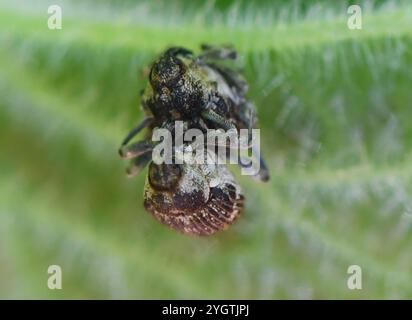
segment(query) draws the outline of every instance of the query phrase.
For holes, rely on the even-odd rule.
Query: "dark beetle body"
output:
[[[174,229],[186,234],[199,235],[211,235],[230,226],[237,218],[243,209],[244,197],[239,185],[224,164],[155,164],[152,160],[150,150],[152,130],[156,127],[168,128],[176,120],[183,120],[185,129],[196,128],[204,132],[209,129],[247,129],[256,128],[258,124],[254,105],[245,98],[248,88],[246,81],[239,73],[217,62],[236,58],[236,53],[232,48],[203,46],[201,55],[196,56],[189,50],[178,47],[167,49],[151,66],[148,84],[142,93],[142,108],[148,117],[127,135],[119,152],[124,159],[133,159],[127,174],[133,176],[140,172],[146,165],[150,163],[144,191],[144,206],[156,219]],[[128,146],[129,141],[144,127],[149,128],[146,139]],[[261,172],[256,176],[260,181],[267,181],[269,177],[267,169],[261,158]],[[180,146],[173,145],[173,150]],[[205,157],[210,156],[206,151]],[[176,133],[171,130],[172,136]]]
[[[170,227],[186,234],[201,235],[211,235],[220,230],[227,229],[238,217],[242,210],[244,197],[241,192],[240,187],[226,167],[222,165],[158,165],[151,163],[146,181],[144,196],[144,206],[156,219]],[[159,179],[154,181],[153,176]]]
[[[247,83],[240,74],[226,67],[220,66],[203,56],[195,57],[192,52],[182,48],[171,48],[164,53],[152,66],[149,77],[150,85],[143,91],[142,102],[143,108],[147,114],[151,115],[161,123],[166,120],[176,120],[195,121],[199,119],[201,112],[210,107],[218,114],[232,122],[237,129],[255,127],[257,123],[255,106],[245,99],[245,95],[248,89]],[[207,121],[208,128],[218,129],[214,124]],[[235,57],[233,53],[229,57]]]

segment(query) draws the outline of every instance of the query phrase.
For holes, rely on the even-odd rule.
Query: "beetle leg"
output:
[[[270,178],[269,171],[265,162],[262,156],[260,156],[260,170],[257,176],[259,180],[265,182],[269,180]]]
[[[251,105],[249,105],[249,116],[248,133],[249,131],[248,138],[248,148],[252,148],[252,151],[256,150],[253,146],[253,138],[252,131],[256,121],[255,108]],[[260,152],[256,154],[260,163],[260,168],[258,173],[253,177],[260,181],[264,182],[268,181],[270,177],[269,175],[269,171],[265,162],[262,155],[261,156]],[[241,167],[247,167],[242,162],[242,160],[239,153],[239,157],[238,162]],[[256,152],[252,152],[253,155]]]
[[[165,53],[165,55],[169,55],[176,56],[180,55],[185,56],[189,56],[193,55],[193,52],[187,49],[180,47],[171,47],[173,48],[169,48]]]
[[[255,110],[253,106],[254,105],[249,104],[247,105],[248,107],[249,114],[248,133],[248,142],[249,146],[252,146],[253,142],[253,138],[252,131],[255,124],[256,115],[255,114]]]
[[[201,47],[202,53],[200,56],[201,59],[208,60],[224,60],[231,59],[233,60],[237,58],[237,52],[230,46],[215,46],[204,44],[202,44]]]
[[[205,110],[201,112],[201,114],[203,118],[212,122],[217,126],[215,127],[221,128],[225,130],[236,129],[236,126],[230,121],[226,119],[209,108],[206,108]]]
[[[147,140],[143,140],[132,144],[128,146],[122,146],[119,150],[119,155],[124,159],[130,159],[135,158],[141,155],[152,151],[154,147],[154,145],[151,141]]]
[[[236,88],[240,95],[245,95],[247,92],[249,87],[245,79],[241,74],[241,73],[224,66],[211,62],[207,62],[208,66],[210,67],[219,73],[226,81],[229,85],[231,87],[232,87]]]
[[[124,139],[122,143],[122,147],[123,146],[130,142],[131,139],[135,136],[143,129],[148,126],[152,123],[153,119],[152,117],[147,117],[140,123],[130,131],[126,137]]]
[[[267,182],[270,178],[269,172],[266,164],[264,160],[262,155],[258,155],[260,164],[260,169],[257,175],[253,176],[258,180],[263,182]]]
[[[139,174],[147,165],[150,162],[152,158],[152,153],[151,155],[150,151],[139,156],[132,160],[129,166],[126,170],[127,177],[131,178]]]
[[[255,175],[251,177],[253,177],[258,180],[262,182],[267,182],[270,178],[269,172],[266,164],[262,156],[263,155],[258,155],[258,160],[260,163],[260,167],[259,172]],[[250,164],[243,163],[246,158],[243,158],[243,161],[240,154],[238,154],[238,157],[237,162],[241,168],[249,168],[250,166]]]

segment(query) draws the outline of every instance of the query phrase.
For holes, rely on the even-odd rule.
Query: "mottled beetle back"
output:
[[[174,229],[186,234],[199,235],[211,235],[220,230],[226,229],[235,221],[242,211],[244,196],[242,195],[240,187],[232,175],[226,167],[222,165],[182,165],[182,172],[177,183],[171,189],[160,188],[150,180],[150,171],[146,181],[144,197],[144,206],[156,219]],[[163,174],[167,176],[172,173],[168,170],[164,170]],[[152,163],[149,170],[155,170],[156,166]],[[167,178],[161,178],[165,181],[170,180]]]

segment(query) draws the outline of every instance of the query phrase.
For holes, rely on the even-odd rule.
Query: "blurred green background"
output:
[[[208,298],[223,299],[412,298],[412,3],[408,1],[357,1],[362,7],[362,30],[348,30],[347,25],[347,6],[354,1],[217,1],[213,2],[183,1],[1,1],[0,10],[0,298]],[[203,43],[233,43],[243,57],[239,62],[250,84],[250,98],[256,103],[261,121],[262,145],[273,179],[267,184],[258,183],[233,168],[246,194],[246,209],[242,218],[229,230],[209,238],[186,237],[162,226],[144,211],[142,204],[144,174],[130,180],[123,175],[126,164],[119,159],[117,150],[122,138],[142,116],[139,104],[139,91],[146,83],[141,71],[164,49],[174,44],[196,50]],[[49,30],[47,7],[58,3],[63,9],[63,30]],[[60,265],[63,272],[63,290],[49,290],[47,268],[54,264]],[[349,290],[347,268],[355,264],[362,267],[362,290]]]

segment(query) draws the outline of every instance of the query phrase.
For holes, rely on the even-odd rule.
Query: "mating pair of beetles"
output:
[[[256,128],[258,124],[255,107],[245,96],[248,90],[248,84],[239,72],[225,65],[225,60],[233,60],[237,58],[237,52],[229,46],[219,46],[202,45],[200,55],[181,47],[172,47],[165,51],[151,66],[148,83],[141,96],[141,106],[147,117],[128,133],[123,142],[118,154],[124,159],[132,159],[127,171],[129,176],[134,176],[149,164],[144,193],[144,206],[156,219],[174,229],[186,234],[197,235],[211,235],[230,226],[242,212],[244,199],[240,186],[225,165],[209,163],[203,164],[156,164],[152,159],[152,152],[156,144],[151,138],[154,128],[170,128],[173,134],[172,124],[178,120],[184,122],[186,129],[195,128],[205,131],[209,129],[247,129]],[[261,181],[269,181],[269,173],[264,161],[260,158],[260,170],[255,177]],[[147,134],[145,139],[134,143],[130,142],[139,132],[146,128]]]

